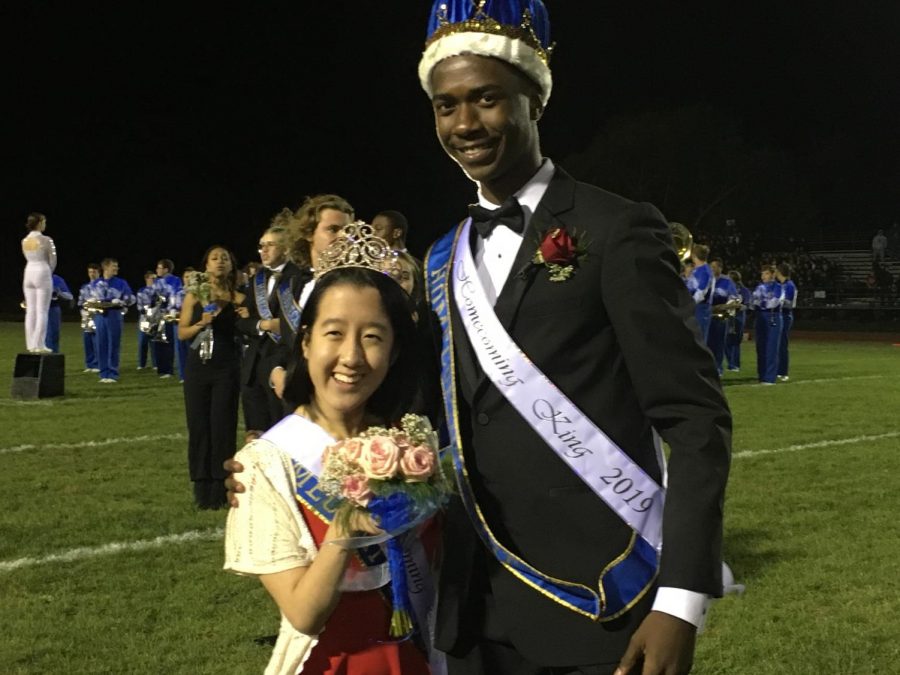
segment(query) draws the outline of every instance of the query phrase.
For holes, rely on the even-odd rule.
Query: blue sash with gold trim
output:
[[[566,608],[595,620],[606,621],[613,619],[630,609],[651,587],[658,573],[658,553],[641,537],[634,533],[625,551],[602,570],[596,590],[584,585],[554,578],[533,567],[503,546],[493,534],[478,505],[469,481],[462,451],[462,444],[459,426],[452,327],[450,317],[451,288],[450,283],[451,262],[457,245],[468,245],[468,241],[458,244],[459,235],[463,228],[459,226],[437,241],[428,251],[425,262],[427,298],[441,325],[441,379],[452,458],[462,501],[479,536],[500,563],[511,573],[525,583]]]
[[[263,320],[270,320],[274,318],[268,302],[268,286],[265,271],[261,270],[254,276],[254,295],[258,313]],[[267,331],[266,333],[270,338],[276,342],[280,342],[280,336]]]
[[[291,284],[291,280],[288,279],[281,282],[278,288],[278,295],[282,316],[286,319],[295,335],[300,326],[301,308],[294,302]]]

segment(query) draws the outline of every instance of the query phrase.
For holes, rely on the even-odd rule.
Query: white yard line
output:
[[[849,375],[846,377],[823,377],[813,380],[796,380],[792,379],[785,382],[777,382],[778,388],[791,387],[800,384],[821,384],[824,382],[851,382],[855,380],[881,380],[887,377],[887,375]],[[728,390],[734,387],[760,387],[767,386],[760,382],[733,382],[725,378],[722,382]]]
[[[900,431],[896,431],[873,435],[863,435],[849,438],[825,440],[802,444],[792,445],[780,448],[742,451],[733,453],[732,457],[736,459],[775,454],[779,454],[809,449],[853,444],[870,441],[876,441],[891,438],[895,438],[900,437]]]
[[[0,573],[30,567],[51,563],[70,562],[126,552],[142,551],[171,545],[202,541],[216,540],[222,538],[223,532],[222,528],[206,530],[194,530],[179,534],[159,536],[153,539],[127,542],[115,542],[93,547],[81,547],[36,558],[26,557],[8,561],[0,561]]]
[[[82,547],[36,558],[28,557],[7,561],[0,561],[0,573],[49,563],[70,562],[102,556],[143,550],[198,541],[209,541],[219,539],[223,536],[223,528],[207,530],[195,530],[177,534],[160,536],[153,539],[128,542],[116,542],[93,547]],[[874,435],[863,435],[849,438],[826,440],[788,446],[780,448],[742,451],[732,454],[735,459],[792,452],[811,449],[853,444],[900,437],[900,430]],[[132,441],[184,438],[183,434],[172,434],[163,436],[146,436],[103,440],[71,444],[59,444],[40,446],[19,446],[15,448],[0,449],[0,453],[5,452],[13,452],[34,447],[49,448],[90,447]]]
[[[112,445],[137,442],[153,442],[163,440],[178,440],[186,438],[185,434],[178,433],[158,435],[147,435],[128,437],[111,438],[70,443],[25,444],[0,448],[0,455],[25,451],[50,449],[57,450],[102,447]]]
[[[871,375],[866,375],[852,376],[828,378],[788,380],[787,382],[778,382],[777,386],[781,388],[789,386],[826,383],[876,379],[885,379],[888,375],[876,374]],[[726,378],[723,382],[727,388],[763,387],[764,386],[769,386],[759,382],[730,382]]]

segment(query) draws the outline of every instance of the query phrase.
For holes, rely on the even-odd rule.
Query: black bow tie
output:
[[[521,206],[515,197],[511,196],[497,209],[487,209],[479,205],[475,204],[469,206],[469,214],[478,233],[484,238],[488,237],[496,226],[502,224],[520,234],[524,232],[524,213]]]

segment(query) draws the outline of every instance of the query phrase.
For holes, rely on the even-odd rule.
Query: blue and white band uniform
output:
[[[792,313],[797,304],[797,288],[792,280],[788,279],[782,285],[782,296],[781,307],[783,313]]]
[[[792,280],[786,279],[782,286],[782,297],[781,308],[783,325],[779,343],[777,376],[783,379],[787,379],[789,375],[789,348],[790,334],[794,320],[794,309],[797,303],[797,288]]]
[[[713,315],[709,325],[707,339],[707,345],[712,353],[719,375],[723,373],[723,361],[725,354],[725,345],[728,326],[726,316],[717,318]],[[712,308],[737,301],[741,298],[736,286],[729,276],[720,274],[714,281],[714,290],[712,294]]]
[[[106,309],[102,313],[118,314],[122,316],[127,312],[127,308],[135,303],[136,299],[128,283],[118,276],[107,279],[102,277],[91,282],[90,287],[91,299],[101,302],[113,304],[117,307]]]
[[[141,329],[140,317],[144,315],[155,306],[158,298],[154,280],[154,284],[140,288],[136,293],[136,308],[139,315],[139,319],[137,327],[138,368],[146,368],[148,352],[151,358],[151,362],[154,367],[156,366],[156,350],[150,335]]]
[[[77,302],[81,314],[82,332],[82,340],[84,355],[85,370],[95,370],[99,368],[97,358],[95,325],[93,319],[88,311],[84,308],[85,302],[91,299],[91,282],[86,282],[81,286]]]
[[[60,349],[61,311],[60,301],[64,301],[68,302],[72,301],[74,297],[63,278],[56,274],[52,274],[52,291],[50,304],[48,310],[48,316],[47,331],[45,341],[45,346],[55,353],[59,353]]]
[[[165,340],[157,340],[151,346],[156,355],[156,365],[158,374],[164,376],[173,374],[173,363],[178,346],[176,322],[166,321],[162,327],[165,332]],[[168,273],[157,278],[153,285],[158,297],[158,302],[164,309],[165,314],[172,315],[176,314],[179,294],[183,294],[183,287],[182,280],[174,274]]]
[[[782,316],[781,312],[782,286],[776,280],[758,284],[753,294],[753,303],[756,310],[755,335],[757,355],[757,369],[760,382],[771,384],[776,380],[778,365],[778,353],[782,327]]]
[[[161,303],[168,308],[171,307],[174,297],[182,288],[182,282],[180,278],[173,274],[169,273],[156,279],[153,286],[154,290],[161,299]]]
[[[101,380],[117,380],[119,375],[119,363],[123,318],[128,306],[135,304],[135,297],[129,285],[119,277],[115,276],[108,279],[102,277],[91,282],[91,294],[93,300],[114,305],[96,313],[94,317],[97,334],[97,354]]]
[[[695,316],[700,328],[700,333],[704,343],[706,342],[711,318],[711,307],[713,296],[712,292],[714,280],[712,270],[708,264],[704,263],[693,270],[687,282],[687,287],[695,302]]]

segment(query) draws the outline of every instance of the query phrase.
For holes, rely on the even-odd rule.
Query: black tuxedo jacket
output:
[[[700,341],[693,303],[680,277],[667,223],[653,206],[633,202],[575,180],[559,168],[529,223],[509,278],[494,305],[498,318],[527,356],[589,417],[658,482],[661,476],[652,432],[654,428],[671,447],[659,584],[716,595],[721,593],[722,504],[729,465],[731,418],[710,353]],[[596,589],[601,572],[627,548],[631,531],[540,438],[482,373],[451,301],[461,435],[467,470],[485,519],[501,543],[544,573]],[[536,663],[548,666],[616,662],[653,601],[653,591],[622,617],[599,623],[566,609],[514,577],[485,552],[458,501],[448,511],[438,615],[438,646],[448,652],[463,651],[474,638],[472,626],[497,624],[519,652]],[[550,281],[545,267],[529,263],[544,232],[562,226],[588,248],[573,277],[561,282]]]
[[[254,280],[251,279],[244,303],[249,310],[249,317],[245,319],[238,319],[237,328],[247,339],[247,348],[245,352],[242,367],[242,384],[253,386],[264,375],[261,385],[268,388],[268,375],[275,366],[285,364],[294,340],[293,330],[281,310],[278,300],[270,301],[270,309],[274,317],[279,318],[282,339],[277,343],[267,335],[259,335],[256,327],[261,318],[255,295]],[[289,261],[282,270],[279,285],[286,281],[291,284],[292,297],[298,301],[305,285],[312,277],[311,271],[300,267]]]

